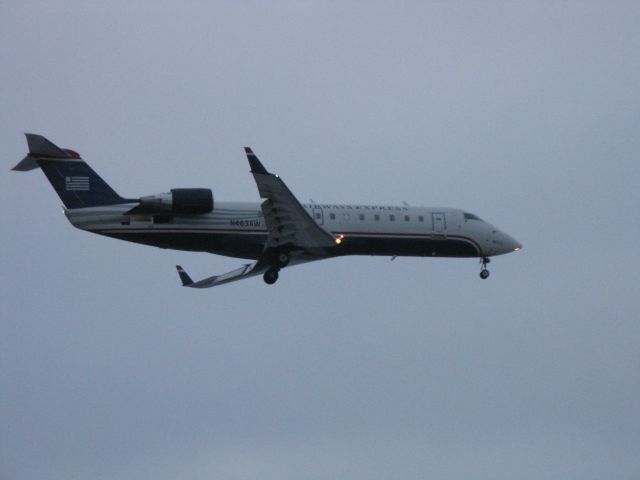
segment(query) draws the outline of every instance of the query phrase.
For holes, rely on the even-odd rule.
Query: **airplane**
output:
[[[214,201],[212,190],[204,188],[173,188],[169,192],[135,198],[122,198],[74,150],[59,148],[41,135],[26,134],[29,152],[12,170],[26,172],[40,167],[64,204],[63,212],[72,225],[79,229],[113,238],[166,249],[205,252],[253,261],[227,273],[194,281],[180,265],[176,267],[183,286],[193,288],[208,288],[259,275],[270,285],[277,281],[281,270],[286,267],[346,255],[359,255],[425,257],[463,257],[480,259],[482,280],[489,277],[487,266],[491,257],[521,250],[523,246],[513,238],[475,215],[460,209],[378,205],[300,203],[281,178],[267,170],[250,148],[244,148],[262,202],[232,202]]]

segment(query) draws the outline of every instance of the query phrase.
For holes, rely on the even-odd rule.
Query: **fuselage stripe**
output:
[[[123,234],[130,233],[143,233],[147,234],[166,233],[214,233],[251,234],[258,234],[267,235],[269,231],[260,229],[227,229],[205,228],[126,228],[122,229],[102,229],[94,230],[95,233],[104,233],[102,234],[117,233]],[[446,241],[448,239],[458,240],[467,242],[473,245],[481,256],[482,250],[477,242],[468,237],[457,235],[412,233],[390,232],[341,232],[330,232],[334,235],[340,234],[344,236],[386,238],[384,237],[422,238]]]

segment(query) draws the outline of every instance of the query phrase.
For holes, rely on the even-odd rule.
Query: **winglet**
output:
[[[269,173],[262,164],[257,157],[249,147],[244,147],[251,169],[251,173],[256,174],[263,174],[267,175]]]
[[[180,265],[175,265],[183,285],[184,286],[189,286],[193,284],[194,283],[190,277]]]

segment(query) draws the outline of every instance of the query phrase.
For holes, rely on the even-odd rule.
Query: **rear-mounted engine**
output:
[[[212,190],[199,188],[177,188],[165,193],[142,197],[139,200],[140,204],[126,213],[133,214],[167,215],[178,214],[203,214],[211,212],[214,207],[214,202]]]

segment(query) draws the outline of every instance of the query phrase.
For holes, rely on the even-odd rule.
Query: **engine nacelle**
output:
[[[177,188],[165,193],[142,197],[139,200],[140,204],[131,211],[131,213],[162,214],[166,215],[177,214],[203,214],[211,212],[214,207],[214,202],[212,190],[199,188]]]

